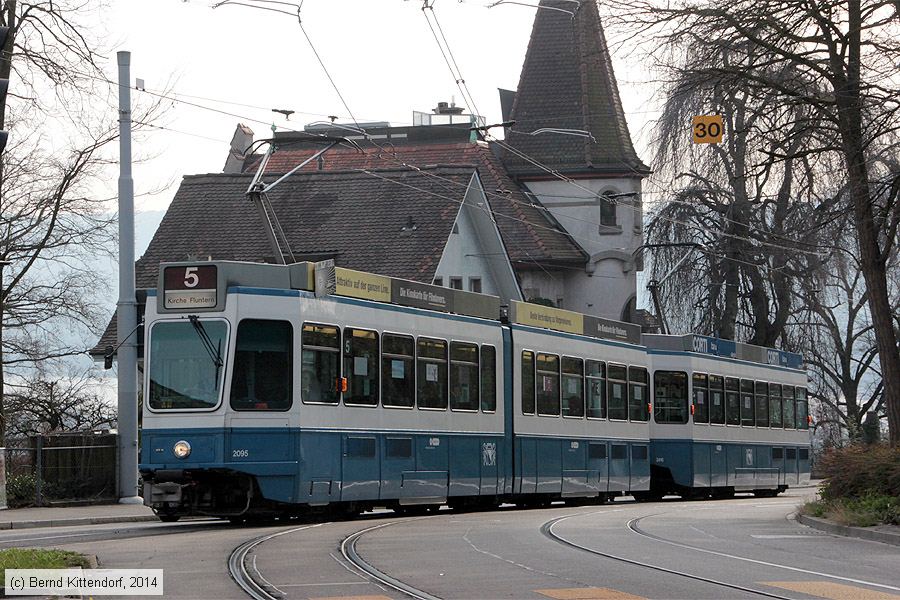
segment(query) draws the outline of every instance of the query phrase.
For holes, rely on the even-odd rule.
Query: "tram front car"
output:
[[[290,357],[291,336],[287,314],[298,309],[295,289],[309,287],[305,266],[287,267],[215,262],[161,264],[158,289],[148,291],[145,319],[145,351],[140,463],[144,500],[164,522],[195,514],[238,518],[253,512],[276,512],[280,503],[261,498],[292,500],[284,475],[297,472],[288,431],[299,426],[290,413],[292,369]],[[247,404],[248,411],[234,410],[237,399]],[[228,287],[237,280],[245,287]]]

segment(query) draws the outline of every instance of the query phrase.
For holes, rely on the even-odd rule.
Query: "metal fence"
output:
[[[7,439],[6,452],[7,497],[9,506],[42,506],[66,502],[101,502],[116,498],[117,482],[117,443],[115,434],[68,433],[34,436],[26,438]]]

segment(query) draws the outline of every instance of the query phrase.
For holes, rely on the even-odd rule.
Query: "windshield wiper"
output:
[[[221,339],[215,347],[212,341],[205,329],[202,323],[197,315],[189,315],[188,318],[216,368],[216,372],[215,376],[216,386],[218,385],[218,378],[219,370],[223,365],[220,349],[221,345]]]

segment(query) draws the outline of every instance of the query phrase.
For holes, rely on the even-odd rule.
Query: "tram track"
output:
[[[68,543],[76,543],[97,542],[194,533],[221,527],[221,522],[209,520],[192,523],[162,525],[154,522],[134,526],[112,526],[84,531],[88,526],[73,526],[62,531],[54,531],[41,528],[6,531],[0,537],[0,548],[16,548],[25,545],[38,547],[51,546]]]
[[[578,513],[553,519],[541,525],[541,533],[553,541],[577,550],[616,561],[661,572],[668,574],[725,588],[764,597],[780,600],[797,600],[794,598],[727,582],[677,570],[646,562],[615,555],[582,545],[565,538],[553,531],[553,527],[559,523],[572,518],[595,513]],[[632,518],[629,525],[636,520]],[[655,515],[647,515],[643,518]]]
[[[418,600],[441,600],[441,599],[407,584],[382,572],[363,559],[357,551],[356,544],[365,534],[394,525],[411,521],[411,518],[401,521],[389,522],[367,528],[356,532],[346,537],[342,542],[340,548],[342,554],[347,561],[362,572],[366,577],[377,583],[391,588],[402,593],[411,598]]]
[[[328,524],[324,522],[296,527],[278,532],[257,537],[249,540],[236,547],[228,557],[228,572],[237,585],[249,596],[255,600],[282,600],[286,595],[272,584],[264,579],[253,564],[248,567],[247,561],[248,557],[255,548],[271,539]]]
[[[246,541],[234,548],[228,559],[228,570],[231,577],[240,588],[253,600],[283,600],[285,593],[263,577],[255,565],[255,560],[250,560],[254,550],[263,544],[275,538],[330,524],[328,521],[314,524],[296,527],[270,534],[259,536]],[[379,570],[362,558],[356,548],[357,542],[368,533],[401,523],[407,523],[414,518],[380,524],[357,531],[344,538],[340,545],[341,554],[350,566],[358,571],[360,575],[378,585],[390,588],[416,600],[442,600],[437,597],[403,582]]]
[[[657,515],[647,515],[634,518],[627,522],[626,527],[633,533],[658,543],[662,543],[680,548],[717,556],[727,559],[751,563],[763,566],[832,579],[855,584],[859,584],[893,591],[900,592],[900,587],[889,585],[822,572],[745,557],[735,555],[691,545],[662,537],[643,530],[639,525],[642,520]]]

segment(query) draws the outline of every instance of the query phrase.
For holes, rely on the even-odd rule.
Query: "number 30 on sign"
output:
[[[693,116],[693,142],[698,144],[707,143],[719,143],[722,141],[723,129],[723,120],[721,115],[708,115],[704,116]]]

